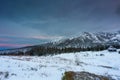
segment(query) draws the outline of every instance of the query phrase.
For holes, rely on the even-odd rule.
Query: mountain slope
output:
[[[120,33],[119,32],[113,33],[105,32],[93,33],[85,32],[81,34],[77,37],[73,37],[75,38],[61,40],[57,42],[49,43],[41,45],[45,47],[47,46],[48,47],[59,47],[57,48],[72,47],[77,48],[82,47],[80,48],[92,47],[100,45],[109,45],[120,44]]]

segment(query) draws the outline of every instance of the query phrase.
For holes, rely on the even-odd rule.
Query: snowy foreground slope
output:
[[[100,75],[106,76],[110,76],[116,80],[120,80],[120,54],[117,53],[119,52],[109,52],[105,50],[105,51],[94,52],[88,51],[90,52],[85,52],[71,53],[67,53],[58,55],[50,56],[43,56],[39,57],[35,56],[0,56],[0,80],[61,80],[61,76],[62,77],[64,72],[67,71],[76,71],[81,72],[79,71],[84,71],[97,74]]]

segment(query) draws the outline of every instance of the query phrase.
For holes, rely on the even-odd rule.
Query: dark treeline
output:
[[[66,48],[68,47],[63,48],[51,47],[37,47],[33,48],[29,51],[24,54],[28,55],[32,55],[30,56],[38,55],[36,56],[48,55],[52,55],[64,53],[69,53],[74,52],[72,53],[83,51],[100,51],[108,49],[109,45],[103,46],[105,45],[97,45],[99,46],[90,47],[80,48],[82,47],[77,48],[71,47]],[[118,45],[111,45],[114,46],[116,48],[120,48],[120,46]]]
[[[14,53],[12,52],[13,53],[8,53],[6,54],[7,53],[0,54],[3,55],[15,55],[13,56],[18,55],[24,55],[28,56],[26,55],[35,56],[49,55],[52,55],[64,53],[68,53],[73,52],[73,53],[83,51],[99,51],[108,49],[109,45],[105,46],[106,45],[99,45],[97,46],[92,47],[80,48],[82,47],[76,48],[72,47],[66,48],[68,47],[63,48],[51,47],[44,47],[40,46],[34,47],[30,50],[24,53],[25,52],[19,51],[18,51]],[[111,45],[114,46],[116,48],[120,48],[120,45]]]

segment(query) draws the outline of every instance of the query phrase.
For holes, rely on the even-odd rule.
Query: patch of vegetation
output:
[[[0,54],[1,55],[5,55],[18,56],[22,56],[22,55],[26,56],[30,55],[28,56],[40,56],[53,55],[65,53],[73,53],[83,51],[100,51],[105,50],[109,48],[109,46],[112,46],[118,49],[120,49],[120,45],[115,44],[113,45],[107,45],[97,44],[99,45],[88,47],[60,47],[62,48],[55,46],[54,48],[53,46],[51,47],[47,46],[49,47],[41,46],[35,46],[33,47],[29,50],[25,52],[19,51],[14,52],[4,53]]]
[[[0,72],[0,79],[1,80],[1,78],[8,78],[9,74],[9,72]]]
[[[63,78],[62,76],[62,80],[113,80],[110,76],[106,77],[106,76],[97,75],[92,73],[86,72],[79,72],[67,71],[69,72],[65,72]]]
[[[3,77],[8,78],[9,74],[9,72],[5,72],[5,76]]]
[[[120,51],[117,53],[120,54]]]
[[[73,76],[75,75],[74,72],[70,71],[69,72],[65,72],[63,77],[62,80],[74,80]]]
[[[100,54],[100,56],[104,56],[104,54]]]
[[[31,67],[32,72],[33,71],[37,71],[37,68],[35,68]]]

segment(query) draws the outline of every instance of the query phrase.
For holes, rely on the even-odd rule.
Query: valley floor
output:
[[[120,54],[117,53],[119,52],[109,52],[106,50],[104,51],[95,52],[89,51],[83,52],[71,53],[67,53],[51,56],[39,56],[41,57],[35,56],[0,56],[0,80],[61,80],[62,77],[65,71],[76,71],[81,72],[79,71],[84,71],[97,74],[97,75],[110,76],[116,80],[120,80]]]

